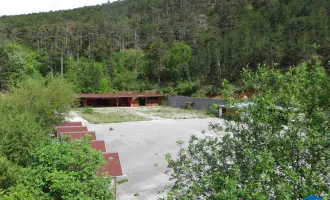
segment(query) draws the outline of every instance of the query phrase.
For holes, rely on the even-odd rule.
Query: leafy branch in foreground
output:
[[[76,97],[70,84],[61,78],[47,77],[49,78],[27,79],[19,82],[7,93],[0,96],[0,199],[8,200],[17,199],[90,199],[114,199],[112,187],[112,179],[108,176],[98,176],[98,170],[103,168],[105,162],[103,157],[100,153],[95,151],[90,145],[90,139],[87,138],[81,141],[59,142],[53,138],[55,125],[64,121],[71,107],[75,105]]]
[[[274,71],[265,66],[259,67],[257,71],[245,70],[243,74],[245,88],[252,89],[257,92],[247,102],[241,103],[229,102],[228,106],[232,121],[226,121],[225,125],[217,124],[210,124],[210,128],[216,132],[218,136],[207,136],[199,138],[193,135],[190,139],[188,148],[184,148],[180,142],[178,155],[174,159],[170,154],[166,155],[169,172],[174,183],[169,189],[167,199],[299,199],[314,194],[326,199],[330,197],[330,148],[329,144],[330,134],[329,117],[326,113],[329,105],[330,96],[329,92],[330,86],[330,80],[325,70],[318,64],[307,63],[285,72]]]
[[[0,199],[26,199],[33,199],[37,198],[46,199],[103,199],[114,199],[111,187],[111,177],[106,175],[98,176],[98,170],[104,166],[105,162],[102,155],[90,147],[90,140],[85,139],[80,141],[61,142],[51,141],[40,148],[31,158],[31,163],[28,168],[21,169],[23,170],[21,179],[14,185],[8,188],[5,194]]]

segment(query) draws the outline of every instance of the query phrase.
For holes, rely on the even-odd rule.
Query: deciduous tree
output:
[[[329,114],[329,76],[320,64],[307,63],[283,72],[272,70],[266,66],[261,66],[256,71],[246,70],[243,75],[245,89],[252,89],[257,93],[244,103],[228,102],[228,108],[236,113],[229,112],[232,121],[228,121],[224,124],[211,124],[210,129],[214,130],[217,136],[191,137],[188,148],[183,147],[182,142],[178,142],[180,149],[177,156],[166,155],[171,178],[174,182],[170,189],[167,199],[300,199],[313,194],[329,199],[330,189],[329,185],[330,177],[330,147],[328,143],[330,137]]]

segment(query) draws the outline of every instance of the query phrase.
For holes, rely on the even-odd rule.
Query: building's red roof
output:
[[[118,152],[112,153],[111,153],[105,152],[107,153],[102,153],[107,163],[106,167],[100,172],[106,173],[111,176],[113,177],[122,176],[123,174],[122,170],[119,156]]]
[[[77,132],[84,131],[88,131],[87,127],[85,126],[59,126],[61,127],[56,127],[56,135],[59,140],[60,138],[60,133],[71,132]]]
[[[79,94],[77,95],[81,98],[119,98],[136,97],[134,98],[141,97],[165,97],[165,95],[159,94]]]
[[[65,122],[62,124],[58,124],[57,127],[64,126],[82,126],[82,122]]]
[[[104,140],[94,140],[90,142],[92,143],[91,144],[92,148],[96,150],[97,151],[106,152],[106,148]]]
[[[90,135],[92,136],[92,140],[96,140],[96,136],[94,131],[80,131],[78,132],[60,132],[61,137],[67,135],[71,136],[72,139],[77,140],[81,139],[86,135]]]

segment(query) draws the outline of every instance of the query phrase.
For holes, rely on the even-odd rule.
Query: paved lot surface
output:
[[[112,124],[88,124],[89,130],[96,131],[97,139],[101,139],[105,140],[106,146],[108,152],[114,151],[118,151],[120,155],[123,171],[130,182],[118,185],[117,196],[117,200],[155,200],[165,194],[157,194],[157,192],[163,189],[166,185],[170,184],[169,176],[165,174],[166,166],[165,154],[168,153],[175,155],[177,151],[176,141],[181,140],[188,142],[191,134],[194,134],[203,137],[201,131],[206,129],[208,135],[213,133],[207,130],[209,122],[223,122],[222,120],[213,118],[206,119],[191,119],[169,120],[158,120],[139,122],[135,122]],[[109,131],[111,126],[115,130]],[[134,196],[137,192],[140,196]]]

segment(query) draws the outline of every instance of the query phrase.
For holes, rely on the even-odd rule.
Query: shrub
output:
[[[326,199],[330,199],[330,178],[329,161],[330,149],[329,142],[330,138],[329,119],[325,112],[329,109],[330,89],[330,79],[327,73],[320,64],[303,64],[284,72],[274,70],[266,66],[259,67],[257,71],[247,70],[243,71],[243,82],[245,88],[250,88],[258,92],[249,99],[249,106],[242,106],[236,111],[237,115],[232,120],[221,123],[211,123],[209,128],[215,132],[214,136],[199,137],[192,135],[189,141],[188,147],[183,146],[183,142],[178,142],[179,150],[177,155],[166,154],[170,178],[174,183],[169,189],[167,199],[291,199],[302,199],[312,194]],[[228,85],[226,96],[230,97],[232,93],[232,86]],[[234,101],[227,101],[228,108],[238,103]]]
[[[183,82],[180,82],[176,88],[176,92],[177,90],[178,94],[183,95],[187,95],[187,96],[197,92],[197,91],[199,88],[199,82],[196,82],[187,81]]]
[[[203,87],[199,89],[193,94],[192,93],[192,97],[199,97],[203,98],[206,97],[207,92],[205,88]]]
[[[125,183],[129,181],[127,178],[125,178],[116,182],[119,184],[119,185]]]
[[[83,113],[88,114],[93,114],[94,112],[93,108],[89,106],[85,108],[84,107]]]
[[[111,200],[115,198],[110,188],[112,180],[110,176],[104,175],[99,176],[97,171],[104,167],[105,163],[104,159],[101,153],[96,151],[90,147],[90,143],[88,137],[81,140],[66,142],[62,142],[52,141],[41,146],[31,157],[31,163],[29,167],[25,168],[24,175],[17,184],[9,188],[3,196],[0,191],[0,199],[61,199],[65,200],[78,199],[107,199]],[[0,164],[2,164],[1,159],[0,160]]]
[[[44,130],[50,131],[54,129],[54,124],[57,124],[63,122],[70,111],[72,107],[76,106],[77,100],[76,94],[74,93],[72,85],[63,79],[59,77],[52,77],[50,76],[46,78],[34,79],[26,79],[18,83],[16,87],[11,88],[9,98],[10,104],[15,105],[15,108],[20,109],[18,110],[26,111],[35,117],[37,122],[41,125]]]
[[[211,116],[218,117],[219,115],[219,106],[216,104],[212,104],[214,105],[211,105],[207,108],[205,112],[206,112],[206,114]]]
[[[170,85],[168,86],[162,87],[158,89],[158,92],[161,94],[166,94],[174,96],[178,94],[177,93],[174,88],[174,87]]]

